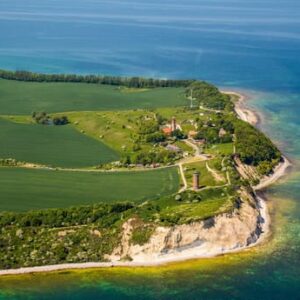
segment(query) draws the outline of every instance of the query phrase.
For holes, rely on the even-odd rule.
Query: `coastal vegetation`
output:
[[[232,210],[235,199],[228,191],[219,189],[197,193],[189,192],[182,194],[179,202],[173,196],[163,197],[159,200],[154,200],[142,205],[127,202],[111,204],[96,204],[88,206],[79,206],[62,209],[37,210],[19,213],[13,212],[0,212],[0,219],[1,232],[0,237],[0,268],[5,269],[52,264],[97,261],[106,261],[106,257],[120,244],[121,236],[121,225],[131,217],[137,220],[132,236],[131,243],[141,245],[147,242],[158,225],[167,226],[207,219],[223,212],[228,212]]]
[[[236,128],[235,132],[236,136],[236,148],[240,158],[242,162],[248,165],[252,165],[257,167],[258,171],[262,174],[269,174],[272,170],[278,163],[281,159],[281,154],[279,150],[275,147],[271,140],[262,133],[247,123],[238,120],[234,123],[236,123]]]
[[[118,237],[123,213],[132,208],[131,204],[124,203],[109,205],[102,204],[88,207],[80,207],[65,209],[60,209],[37,211],[22,213],[1,213],[0,220],[2,230],[0,237],[0,269],[6,269],[14,267],[54,264],[65,262],[76,262],[80,261],[84,262],[93,260],[98,261],[104,260],[104,254],[112,251],[119,241]]]
[[[226,109],[229,110],[233,108],[233,104],[230,100],[230,96],[225,94],[220,93],[217,87],[211,84],[201,81],[196,81],[187,86],[186,95],[193,101],[197,101],[197,106],[202,106],[211,109],[222,110]]]
[[[130,92],[133,89],[155,88],[162,87],[186,87],[190,85],[194,80],[185,80],[159,79],[136,77],[103,76],[99,75],[87,75],[65,74],[46,74],[36,73],[25,71],[14,71],[0,70],[0,78],[4,79],[13,80],[33,82],[66,82],[83,83],[87,83],[109,85],[122,86],[127,87],[131,89]]]

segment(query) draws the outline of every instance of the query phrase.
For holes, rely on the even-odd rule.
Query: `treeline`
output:
[[[236,146],[236,150],[242,162],[246,164],[251,165],[258,167],[258,171],[262,174],[266,174],[270,173],[275,165],[279,162],[281,158],[281,154],[277,147],[273,144],[271,140],[258,130],[249,124],[240,120],[236,120],[235,125]]]
[[[217,87],[213,85],[203,81],[194,81],[187,87],[186,92],[186,96],[192,100],[198,102],[193,104],[193,105],[197,104],[197,106],[203,106],[203,107],[215,110],[226,110],[224,109],[232,110],[233,104],[230,99],[229,95],[222,94]]]
[[[97,75],[87,75],[65,74],[44,74],[25,71],[14,71],[0,70],[0,78],[9,80],[13,80],[33,82],[63,82],[84,83],[101,84],[108,85],[123,86],[131,88],[144,88],[167,87],[188,87],[195,80],[179,80],[163,79],[159,79],[136,77],[105,76]]]
[[[68,208],[62,208],[42,210],[37,210],[19,213],[15,212],[0,212],[0,227],[12,226],[25,227],[42,227],[57,228],[61,227],[85,225],[94,223],[101,222],[107,217],[111,217],[115,214],[117,215],[134,207],[132,203],[126,202],[125,203],[107,204],[98,204],[87,206],[79,206]]]

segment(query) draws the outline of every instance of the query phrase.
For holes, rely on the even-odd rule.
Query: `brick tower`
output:
[[[176,118],[174,117],[172,117],[171,128],[172,132],[176,130],[177,129]]]
[[[193,173],[193,190],[197,191],[198,189],[199,191],[200,183],[200,173],[197,171]]]

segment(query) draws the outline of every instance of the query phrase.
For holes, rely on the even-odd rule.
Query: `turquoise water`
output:
[[[263,113],[262,129],[274,139],[285,154],[293,161],[294,167],[289,177],[268,190],[273,221],[273,234],[268,243],[246,252],[208,260],[202,260],[158,268],[116,269],[33,275],[0,279],[0,299],[202,299],[300,299],[300,104],[300,55],[300,2],[296,0],[205,0],[166,1],[122,0],[12,0],[0,2],[0,68],[25,69],[43,72],[65,72],[155,76],[174,78],[178,77],[206,79],[224,87],[247,91],[253,98],[248,104]]]

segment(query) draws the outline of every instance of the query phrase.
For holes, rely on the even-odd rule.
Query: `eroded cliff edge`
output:
[[[200,257],[206,257],[213,256],[242,249],[256,243],[262,234],[267,231],[268,222],[264,205],[261,200],[254,195],[243,190],[241,193],[241,200],[231,213],[221,214],[215,217],[203,221],[169,227],[156,227],[148,242],[142,245],[132,243],[132,236],[137,220],[132,218],[123,224],[123,229],[121,242],[119,246],[115,248],[112,254],[106,257],[109,261],[114,262],[125,260],[130,260],[137,263],[147,262],[163,262]]]

